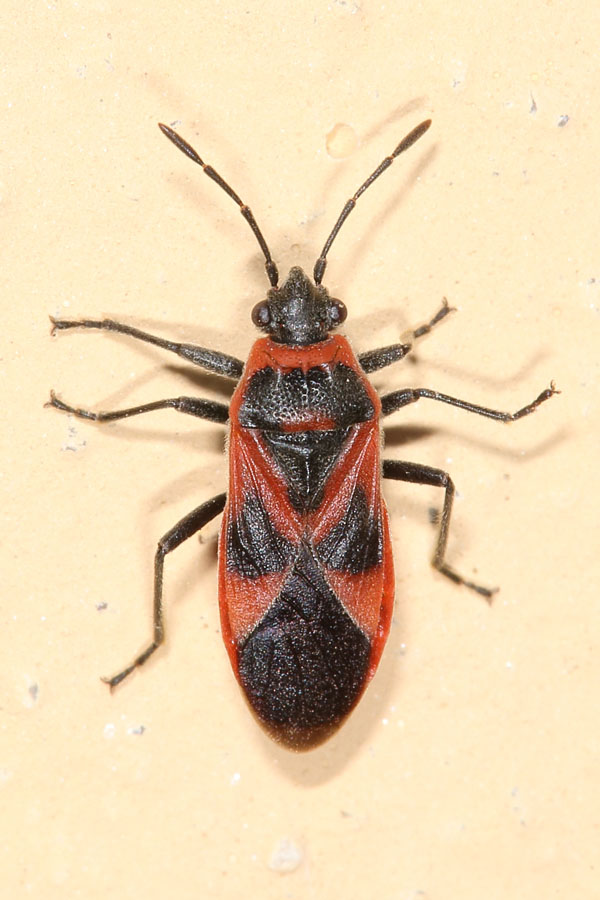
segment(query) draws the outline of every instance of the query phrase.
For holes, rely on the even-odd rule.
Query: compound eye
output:
[[[267,328],[271,321],[271,315],[268,302],[263,300],[255,305],[251,315],[253,324],[261,329]]]
[[[347,314],[347,309],[344,303],[338,299],[332,298],[329,314],[332,327],[335,327],[341,324],[346,320]]]

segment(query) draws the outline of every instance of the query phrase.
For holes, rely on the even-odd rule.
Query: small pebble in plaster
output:
[[[77,452],[84,449],[87,444],[86,440],[80,437],[76,427],[71,424],[68,424],[67,431],[68,436],[65,442],[61,446],[61,451]]]
[[[290,838],[284,837],[277,844],[273,850],[269,859],[268,866],[272,871],[284,874],[292,872],[298,868],[302,861],[303,855],[301,850]]]
[[[326,136],[326,146],[328,154],[333,158],[338,159],[344,158],[350,156],[356,148],[358,142],[356,134],[353,128],[349,125],[342,123],[337,123]]]
[[[361,5],[353,0],[350,3],[350,0],[334,0],[333,7],[337,7],[350,14],[354,15],[361,10]]]
[[[451,84],[453,89],[458,89],[462,87],[466,79],[466,65],[461,59],[452,58],[450,62],[454,70],[451,79]]]
[[[134,735],[138,736],[143,735],[146,729],[144,725],[139,725],[135,726],[132,726],[127,729],[127,735]]]
[[[39,697],[39,685],[35,682],[28,680],[29,682],[23,700],[23,705],[27,708],[31,708],[37,704]]]
[[[558,124],[557,122],[558,127],[563,127],[567,124],[569,120],[569,116],[567,115],[561,115],[558,120]]]

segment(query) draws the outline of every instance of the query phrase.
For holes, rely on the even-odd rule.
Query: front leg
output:
[[[220,375],[240,379],[245,364],[240,360],[219,351],[215,351],[194,345],[170,341],[150,334],[135,328],[110,319],[96,320],[61,320],[50,316],[52,324],[51,335],[60,330],[65,330],[75,328],[83,328],[104,330],[124,334],[139,340],[152,344],[176,354],[188,362]]]
[[[445,562],[445,558],[455,487],[449,474],[439,469],[415,463],[395,460],[383,460],[383,477],[406,482],[441,487],[445,489],[444,500],[435,552],[431,561],[432,566],[455,583],[464,585],[490,600],[498,588],[491,589],[477,584],[459,574]]]
[[[427,334],[451,312],[455,311],[454,307],[449,307],[446,298],[443,298],[442,306],[431,320],[427,323],[403,334],[400,343],[370,351],[359,355],[358,360],[364,372],[369,374],[404,358],[413,348],[416,341]]]

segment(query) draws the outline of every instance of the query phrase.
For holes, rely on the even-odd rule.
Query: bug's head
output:
[[[294,345],[307,345],[320,342],[326,339],[330,331],[342,323],[346,317],[346,307],[342,302],[330,296],[326,288],[319,284],[315,285],[300,267],[294,267],[290,271],[286,281],[281,287],[274,287],[269,290],[265,299],[255,305],[252,311],[252,321],[259,328],[267,333],[277,342]]]

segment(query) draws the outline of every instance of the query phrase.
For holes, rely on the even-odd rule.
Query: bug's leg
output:
[[[443,507],[440,522],[436,547],[432,560],[433,567],[457,584],[461,584],[475,591],[489,600],[498,589],[491,589],[477,584],[459,574],[445,562],[445,557],[451,513],[455,489],[450,475],[442,470],[424,465],[409,462],[392,460],[383,460],[383,477],[406,482],[443,487],[445,491]]]
[[[223,510],[226,502],[226,494],[222,493],[202,504],[182,519],[159,540],[155,557],[154,578],[153,633],[153,640],[127,667],[113,677],[101,679],[110,686],[111,690],[123,681],[136,668],[144,664],[164,641],[164,617],[162,600],[164,560],[165,556],[197,532]]]
[[[395,344],[360,354],[358,360],[364,372],[368,374],[378,370],[404,358],[413,348],[416,341],[431,332],[436,325],[440,322],[451,312],[455,311],[454,307],[449,306],[447,301],[444,297],[442,306],[431,320],[425,324],[403,334],[400,343]]]
[[[518,420],[532,413],[544,402],[554,395],[560,393],[555,387],[554,381],[550,383],[550,387],[540,393],[536,399],[514,413],[508,413],[473,404],[429,389],[403,389],[381,396],[382,410],[382,415],[386,416],[409,404],[416,402],[423,397],[446,403],[477,414],[507,423]]]
[[[57,331],[75,328],[83,328],[104,330],[127,335],[134,338],[157,346],[174,353],[189,362],[217,374],[238,379],[243,371],[244,364],[241,360],[223,353],[194,345],[167,340],[110,319],[96,320],[61,320],[50,316],[52,324],[51,335]]]
[[[228,405],[219,402],[184,396],[162,400],[140,405],[122,410],[105,412],[93,412],[85,409],[73,407],[63,402],[51,391],[50,400],[45,405],[68,413],[80,418],[101,422],[113,421],[157,410],[171,408],[177,411],[214,422],[225,423],[228,419]]]

